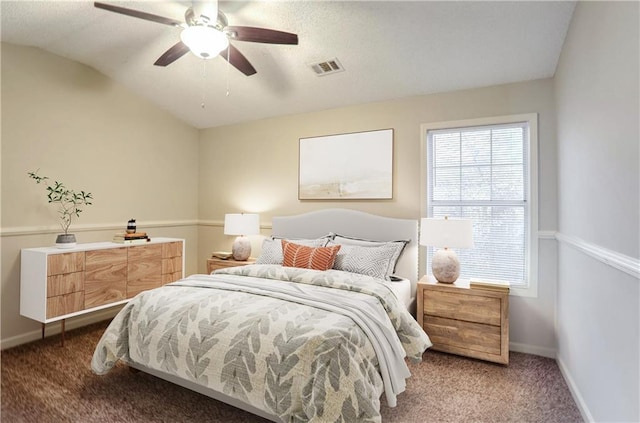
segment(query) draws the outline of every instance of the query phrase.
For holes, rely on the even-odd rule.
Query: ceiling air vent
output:
[[[335,58],[323,62],[315,63],[310,65],[312,69],[318,76],[322,76],[335,73],[344,71],[344,69],[340,63],[337,58]]]

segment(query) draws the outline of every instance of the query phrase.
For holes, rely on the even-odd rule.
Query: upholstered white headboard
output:
[[[397,264],[395,274],[410,280],[412,284],[412,296],[415,296],[416,286],[418,278],[418,221],[411,219],[403,219],[380,216],[349,209],[324,209],[299,215],[272,217],[272,234],[277,237],[292,238],[316,238],[332,232],[351,237],[374,240],[386,241],[409,240]]]

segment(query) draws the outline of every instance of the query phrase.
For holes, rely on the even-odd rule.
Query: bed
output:
[[[404,391],[405,381],[410,375],[404,359],[419,360],[431,342],[411,315],[418,276],[418,226],[416,220],[389,218],[346,209],[327,209],[294,216],[273,217],[272,237],[265,239],[261,255],[255,264],[218,270],[210,275],[193,275],[163,287],[141,293],[129,302],[112,321],[96,347],[91,367],[96,374],[105,374],[120,360],[137,369],[201,393],[273,421],[308,422],[379,422],[381,396],[389,406],[396,406],[396,397]]]

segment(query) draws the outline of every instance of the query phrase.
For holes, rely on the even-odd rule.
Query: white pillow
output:
[[[276,238],[272,237],[270,238],[265,238],[262,245],[262,250],[260,255],[255,262],[257,264],[277,264],[282,265],[284,258],[282,248],[281,238]],[[325,247],[329,238],[325,237],[315,239],[285,239],[286,241],[297,244],[312,247]]]
[[[372,273],[378,275],[385,275],[381,278],[386,279],[394,273],[397,262],[401,254],[405,247],[409,242],[408,240],[388,241],[379,241],[355,238],[337,234],[334,234],[332,242],[343,245],[342,251],[341,263],[345,260],[353,261],[344,257],[348,251],[355,255],[359,260],[365,260],[365,262],[358,265],[349,265],[349,267],[361,269],[353,273],[361,273],[365,274]],[[382,248],[370,251],[346,248],[343,246],[356,246],[365,248],[378,247]],[[387,266],[383,272],[373,270],[384,266],[383,262]],[[381,260],[383,263],[373,263],[367,261],[370,260]],[[339,251],[336,262],[341,255]],[[385,253],[390,256],[384,257]],[[365,258],[368,256],[372,257],[369,259]],[[336,268],[336,263],[333,268]]]
[[[339,270],[362,274],[382,279],[389,280],[390,275],[394,272],[396,263],[403,249],[405,244],[401,242],[388,242],[375,245],[360,245],[340,244],[341,248],[337,253],[333,268]],[[326,245],[330,246],[338,243],[331,241]]]

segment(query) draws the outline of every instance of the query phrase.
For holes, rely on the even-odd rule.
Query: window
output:
[[[529,296],[537,296],[537,153],[537,114],[523,115],[423,125],[422,130],[424,139],[423,148],[425,163],[424,182],[425,210],[423,215],[427,217],[454,217],[472,219],[474,228],[474,248],[456,250],[461,264],[461,278],[472,278],[505,280],[511,283],[513,293]],[[427,248],[426,268],[430,270],[433,248]]]

